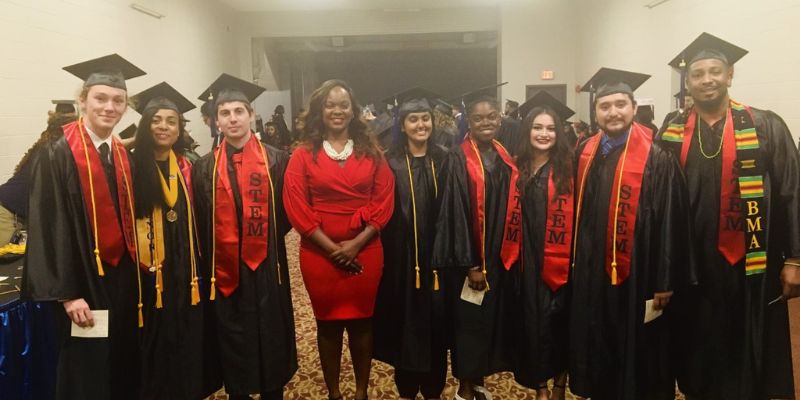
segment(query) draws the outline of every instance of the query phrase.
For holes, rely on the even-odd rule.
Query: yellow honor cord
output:
[[[273,220],[273,229],[275,236],[275,240],[274,247],[276,263],[276,269],[278,284],[282,285],[280,266],[277,243],[278,236],[277,227],[277,222],[276,205],[274,187],[269,169],[268,159],[266,154],[266,150],[260,141],[257,141],[260,149],[263,160],[264,160],[266,173],[268,180],[270,189]]]
[[[215,276],[216,262],[215,263],[216,248],[216,180],[219,156],[220,158],[223,147],[223,143],[220,143],[214,161],[214,165],[212,173],[212,226],[211,233],[212,237],[211,266],[210,291],[210,295],[209,297],[210,301],[214,301],[216,297],[216,289],[215,284],[216,280]]]
[[[92,209],[93,233],[95,247],[93,252],[97,266],[99,276],[105,276],[100,256],[99,245],[96,204],[93,183],[93,176],[88,149],[84,136],[85,133],[83,129],[83,118],[80,117],[77,124],[79,131],[79,135],[81,139],[84,151],[85,159],[87,164],[88,176]]]
[[[572,254],[573,254],[573,260],[572,267],[575,268],[575,262],[576,258],[574,255],[577,254],[577,249],[579,226],[580,216],[581,218],[583,196],[586,182],[586,177],[593,161],[597,148],[595,147],[589,157],[589,165],[587,165],[585,170],[583,174],[580,178],[580,182],[581,182],[578,194],[578,200],[577,204],[575,217],[574,222],[574,233]]]
[[[134,207],[131,188],[132,188],[122,161],[122,155],[120,149],[121,145],[113,146],[117,155],[119,162],[119,164],[122,168],[122,174],[126,192],[126,199],[128,203],[133,233],[133,238],[130,239],[135,241],[138,236],[137,234],[135,222]],[[134,260],[137,273],[138,295],[139,299],[138,303],[139,311],[139,326],[140,328],[144,326],[143,317],[141,313],[141,308],[143,307],[142,296],[142,289],[140,272],[139,267],[140,259],[140,255],[138,250],[138,246],[134,246],[135,249]],[[116,143],[112,138],[112,144]]]
[[[618,182],[618,188],[616,196],[613,231],[612,239],[612,261],[611,265],[612,269],[611,274],[611,285],[618,285],[616,254],[617,245],[616,245],[618,216],[622,184],[622,180],[629,142],[632,135],[630,132],[627,138],[624,150],[623,151]]]
[[[174,151],[170,150],[169,155],[169,182],[166,181],[160,168],[155,168],[157,169],[165,202],[168,207],[172,208],[176,204],[178,195],[178,184],[177,180],[178,168],[177,159]],[[173,176],[177,179],[172,179]]]
[[[485,217],[485,200],[484,202],[484,208],[483,212],[484,216],[483,220],[481,222],[481,263],[481,271],[484,277],[486,285],[486,290],[489,291],[490,287],[488,280],[487,272],[486,268],[485,245],[486,228]],[[485,172],[481,156],[479,151],[473,140],[470,140],[471,145],[478,159],[481,170],[481,179],[484,183],[482,190],[484,191],[484,201],[485,199]]]
[[[407,167],[410,189],[412,204],[413,229],[414,237],[415,283],[415,288],[419,290],[421,286],[420,277],[420,269],[419,264],[417,222],[416,205],[415,194],[412,171],[409,156],[406,154]]]
[[[190,254],[190,276],[191,298],[191,305],[197,305],[200,301],[199,286],[196,268],[195,246],[194,235],[194,220],[193,216],[190,196],[182,173],[178,172],[178,179],[180,184],[183,189],[187,212],[187,222],[189,238]]]

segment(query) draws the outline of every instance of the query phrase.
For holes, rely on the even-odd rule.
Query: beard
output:
[[[703,110],[708,110],[710,111],[717,110],[722,107],[723,103],[725,103],[728,97],[727,88],[719,92],[718,95],[710,99],[693,98],[694,104],[693,105]]]

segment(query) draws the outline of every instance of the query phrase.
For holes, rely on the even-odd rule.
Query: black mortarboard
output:
[[[84,81],[84,87],[88,87],[96,85],[105,85],[120,89],[127,90],[125,80],[141,76],[146,73],[117,54],[112,54],[106,56],[83,62],[65,67],[63,69]]]
[[[247,81],[240,79],[228,74],[222,73],[198,98],[203,101],[213,101],[215,106],[227,102],[238,101],[246,103],[251,103],[262,93],[267,90],[266,89]]]
[[[582,92],[591,92],[595,94],[595,99],[617,93],[623,93],[633,95],[634,91],[650,78],[650,75],[627,71],[602,67],[594,75],[581,89]]]
[[[383,103],[394,106],[398,106],[410,100],[419,99],[427,99],[430,105],[434,100],[442,98],[442,96],[428,89],[417,86],[394,94],[380,101]]]
[[[733,65],[748,53],[748,51],[733,44],[723,40],[705,32],[703,32],[668,64],[677,69],[681,69],[688,66],[696,61],[704,59],[717,59],[728,65]]]
[[[384,112],[379,115],[373,120],[369,123],[373,131],[376,135],[380,135],[386,131],[392,128],[393,124],[393,118],[391,114],[387,112]]]
[[[576,113],[560,101],[547,92],[541,91],[520,105],[519,108],[520,116],[525,117],[532,110],[537,107],[546,107],[551,109],[560,117],[562,121],[565,121]]]
[[[138,113],[143,114],[147,109],[154,108],[175,110],[180,115],[197,107],[194,104],[166,82],[162,82],[135,95],[130,101],[134,104],[134,108]]]
[[[63,114],[72,113],[76,113],[76,106],[75,108],[77,102],[74,100],[52,100],[51,102],[56,105],[55,109],[54,111],[58,113],[65,113]]]
[[[509,82],[504,82],[502,83],[489,85],[465,93],[453,99],[454,102],[459,103],[463,103],[464,105],[468,105],[474,101],[484,97],[489,98],[496,99],[497,95],[497,88],[504,85]]]
[[[118,136],[123,139],[128,139],[134,137],[135,133],[136,133],[137,127],[135,124],[131,124],[119,133]]]

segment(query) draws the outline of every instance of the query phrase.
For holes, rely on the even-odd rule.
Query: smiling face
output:
[[[500,114],[497,108],[489,102],[481,102],[474,105],[470,111],[468,118],[469,123],[470,137],[480,143],[491,143],[496,136],[500,126]]]
[[[548,152],[555,146],[556,140],[556,125],[553,117],[546,113],[541,113],[534,118],[530,132],[530,142],[535,154],[536,152],[544,153]]]
[[[352,100],[349,93],[342,86],[335,86],[328,94],[323,104],[322,115],[323,124],[327,132],[337,134],[346,131],[353,117],[353,111]]]
[[[726,100],[728,94],[727,89],[731,86],[733,74],[733,68],[729,66],[722,61],[717,59],[703,59],[694,62],[690,65],[686,79],[686,85],[691,96],[695,104],[702,108],[713,108],[719,105]]]
[[[614,93],[597,99],[595,109],[598,126],[607,134],[611,136],[616,136],[625,132],[629,129],[634,119],[636,107],[632,100],[630,95],[623,93]]]
[[[81,110],[88,126],[94,133],[103,138],[108,137],[113,129],[121,119],[127,107],[127,93],[125,90],[104,85],[93,85],[88,90],[85,97],[80,98],[79,102]]]
[[[153,136],[154,148],[158,151],[168,151],[178,141],[180,126],[180,118],[178,114],[175,110],[167,109],[161,109],[156,112],[151,121],[150,130]]]
[[[403,131],[406,135],[409,141],[411,141],[418,145],[425,143],[429,139],[433,129],[433,124],[432,117],[430,112],[417,112],[413,113],[409,113],[403,120]]]

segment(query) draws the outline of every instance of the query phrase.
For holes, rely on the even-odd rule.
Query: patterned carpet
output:
[[[289,259],[296,328],[299,370],[286,387],[284,396],[286,400],[307,400],[328,399],[324,383],[317,351],[315,322],[308,295],[304,287],[298,263],[298,254],[299,236],[293,230],[287,237],[287,247]],[[502,373],[487,377],[485,384],[497,400],[514,400],[535,399],[535,392],[516,384],[511,373]],[[393,369],[389,365],[374,360],[370,380],[369,399],[373,400],[398,399],[393,379]],[[342,389],[345,400],[353,399],[355,388],[354,378],[348,350],[343,350]],[[448,372],[448,382],[441,399],[452,399],[456,388],[456,381]],[[217,400],[228,399],[223,390],[211,398]],[[569,392],[566,399],[575,399]]]

